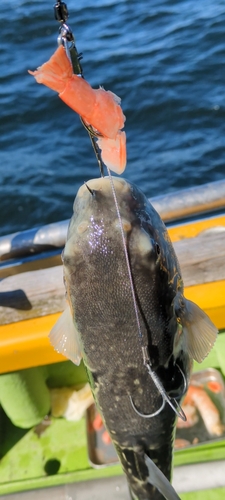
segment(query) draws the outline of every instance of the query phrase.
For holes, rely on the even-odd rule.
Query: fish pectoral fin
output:
[[[181,317],[181,322],[186,340],[186,345],[188,352],[189,356],[198,362],[201,363],[204,359],[209,353],[213,346],[217,338],[218,330],[204,311],[194,303],[184,298],[184,306]]]
[[[78,333],[75,327],[71,313],[70,308],[71,307],[67,307],[56,323],[53,327],[49,335],[50,341],[56,351],[62,354],[68,358],[77,365],[79,365],[82,357],[81,351],[79,343]]]
[[[181,500],[180,497],[179,497],[171,484],[165,476],[161,471],[149,457],[145,454],[145,462],[149,472],[148,481],[155,487],[156,487],[165,498],[167,500]]]

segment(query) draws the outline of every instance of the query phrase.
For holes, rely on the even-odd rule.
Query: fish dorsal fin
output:
[[[209,353],[213,346],[217,338],[218,330],[212,322],[206,313],[194,303],[184,298],[182,313],[180,317],[184,335],[186,340],[186,347],[188,351],[189,356],[198,362],[201,363],[204,359]]]
[[[77,365],[79,365],[82,357],[81,351],[79,343],[78,333],[75,327],[71,313],[70,308],[71,307],[67,307],[56,323],[53,327],[49,335],[50,341],[56,351],[62,354],[68,358]]]
[[[157,488],[160,492],[165,498],[167,500],[181,500],[180,497],[179,497],[171,484],[165,476],[161,471],[149,457],[145,454],[145,462],[149,472],[148,481],[150,483]]]

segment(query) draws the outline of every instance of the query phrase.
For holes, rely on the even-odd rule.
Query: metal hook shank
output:
[[[167,402],[171,407],[175,413],[178,417],[185,421],[187,420],[186,416],[178,403],[175,399],[169,397],[166,393],[158,377],[154,371],[151,368],[149,363],[146,363],[146,365],[148,372],[159,391],[162,396],[163,400]],[[175,408],[174,404],[175,402],[176,406]]]
[[[174,399],[180,398],[186,393],[187,389],[187,381],[184,373],[180,366],[176,363],[176,365],[180,372],[183,378],[184,384],[184,385],[181,395],[173,398]]]

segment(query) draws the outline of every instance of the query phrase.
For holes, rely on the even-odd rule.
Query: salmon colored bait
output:
[[[35,71],[28,72],[35,77],[36,81],[49,87],[53,90],[59,93],[59,97],[70,107],[80,115],[87,125],[91,125],[95,131],[103,136],[99,138],[99,146],[102,151],[102,158],[105,164],[112,170],[120,174],[124,171],[126,164],[126,134],[120,130],[124,127],[125,117],[120,106],[121,99],[111,92],[106,91],[102,88],[96,89],[92,89],[88,82],[81,77],[73,73],[72,65],[66,54],[65,50],[61,44],[52,57]]]
[[[119,131],[117,134],[116,139],[111,139],[104,137],[98,137],[97,143],[102,152],[101,156],[103,161],[108,168],[120,175],[124,170],[126,165],[126,135],[124,131]]]

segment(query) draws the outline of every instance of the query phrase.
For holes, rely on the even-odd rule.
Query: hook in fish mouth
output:
[[[91,194],[93,196],[94,195],[94,191],[90,188],[86,182],[84,182],[85,185],[87,189]]]
[[[157,375],[151,368],[149,361],[145,360],[145,365],[147,368],[148,372],[160,393],[162,397],[162,404],[160,408],[155,412],[151,414],[144,414],[138,411],[134,404],[132,397],[129,395],[130,400],[132,408],[137,414],[143,418],[151,418],[157,416],[164,408],[166,402],[168,403],[178,417],[182,419],[183,421],[187,421],[187,418],[183,410],[179,404],[176,400],[176,398],[172,398],[168,396],[159,379]],[[183,377],[184,381],[184,387],[182,396],[186,392],[187,384],[185,376],[181,368],[177,365]]]

